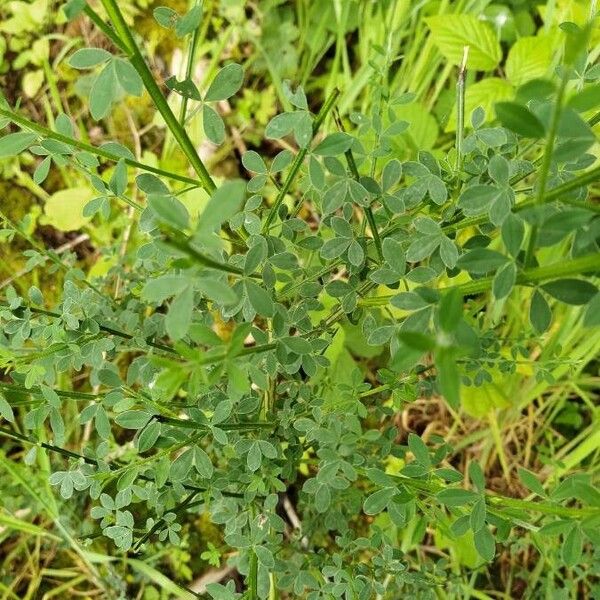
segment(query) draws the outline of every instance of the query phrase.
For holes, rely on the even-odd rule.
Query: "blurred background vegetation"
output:
[[[483,0],[204,0],[204,20],[198,36],[193,80],[210,80],[223,61],[232,60],[244,64],[247,83],[235,101],[219,103],[230,135],[218,149],[204,138],[199,115],[190,117],[187,128],[215,178],[240,175],[240,154],[252,148],[267,156],[282,150],[284,142],[263,139],[264,125],[288,102],[282,91],[285,80],[304,86],[312,107],[318,107],[335,86],[341,90],[338,112],[356,121],[353,111],[367,114],[377,107],[376,83],[395,96],[410,93],[409,101],[397,107],[397,115],[411,126],[398,136],[395,149],[400,160],[413,159],[418,148],[440,153],[454,144],[456,67],[446,60],[426,21],[429,16],[464,13],[489,22],[501,41],[502,59],[484,72],[467,75],[466,114],[482,105],[488,121],[494,119],[493,102],[514,97],[517,86],[552,73],[556,63],[558,25],[565,20],[583,24],[595,7],[589,0],[509,0],[494,2]],[[453,464],[463,472],[474,458],[484,465],[490,488],[521,498],[529,494],[516,475],[516,465],[535,471],[546,484],[580,468],[596,474],[600,466],[600,417],[597,405],[599,337],[582,328],[577,308],[559,304],[542,353],[528,324],[526,291],[511,295],[510,317],[502,325],[501,336],[522,341],[532,359],[522,361],[513,375],[501,373],[477,388],[465,388],[461,414],[450,414],[445,403],[435,398],[411,398],[408,404],[400,403],[396,422],[404,440],[409,432],[445,438],[454,448]],[[117,597],[153,599],[179,597],[173,581],[200,591],[205,577],[222,578],[227,551],[210,519],[191,515],[182,532],[183,541],[178,547],[157,543],[151,555],[127,558],[116,555],[103,538],[87,542],[70,534],[70,524],[88,509],[83,495],[64,502],[48,485],[46,472],[13,462],[19,446],[5,440],[0,448],[0,599],[103,598],[92,578],[100,570]],[[97,145],[111,141],[120,142],[146,163],[180,171],[186,163],[146,96],[122,99],[110,119],[94,123],[87,114],[90,77],[68,66],[66,56],[79,47],[108,47],[106,38],[85,17],[66,23],[59,0],[0,0],[0,89],[12,105],[19,103],[31,119],[53,126],[56,115],[65,111],[77,122],[79,138]],[[0,230],[0,289],[12,284],[23,295],[32,284],[48,291],[62,289],[61,274],[34,268],[26,253],[34,244],[56,249],[68,262],[77,263],[91,279],[107,272],[118,256],[134,253],[139,244],[130,211],[113,208],[110,218],[93,221],[81,216],[81,208],[95,195],[84,177],[70,168],[53,169],[42,190],[34,181],[35,160],[26,156],[0,162],[0,215],[6,225],[16,224],[30,237],[9,239],[10,227]],[[482,567],[468,536],[452,542],[436,531],[398,530],[380,520],[410,559],[420,563],[428,553],[447,556],[461,592],[441,597],[488,598],[557,597],[547,583],[555,576],[541,558],[535,532],[524,536],[520,549],[499,555],[491,567]],[[183,77],[189,48],[155,22],[152,12],[161,1],[123,0],[122,8],[145,43],[156,79],[163,81],[173,74]],[[377,349],[358,343],[348,326],[345,347],[338,350],[337,369],[343,377],[344,361],[358,361],[374,373],[378,367]],[[569,573],[571,597],[600,597],[597,576],[573,570]],[[86,443],[86,428],[71,427],[66,442],[75,449]],[[179,196],[190,209],[202,206],[202,190]],[[190,8],[188,0],[172,0],[163,3],[183,14]],[[482,318],[495,322],[493,302],[482,309]],[[600,33],[595,29],[593,59],[600,55]],[[68,534],[68,547],[53,533],[55,526]],[[598,63],[581,81],[600,76]],[[471,577],[462,576],[465,568],[477,568]],[[75,411],[64,422],[78,424]],[[181,97],[172,94],[170,101],[177,107]]]

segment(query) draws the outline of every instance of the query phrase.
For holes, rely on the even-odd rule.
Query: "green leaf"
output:
[[[213,108],[207,105],[204,105],[202,110],[204,130],[206,135],[211,142],[218,145],[224,141],[225,137],[225,126],[222,118]]]
[[[0,416],[6,420],[10,422],[14,422],[14,414],[12,409],[10,405],[7,401],[3,394],[0,393]]]
[[[549,306],[546,300],[539,290],[536,289],[532,296],[530,305],[529,318],[531,324],[537,333],[544,333],[548,328],[552,318],[552,314]]]
[[[431,234],[422,236],[412,242],[406,252],[406,260],[409,262],[419,262],[432,255],[440,244],[443,238],[443,236],[439,234]]]
[[[523,222],[519,217],[510,213],[502,224],[501,231],[502,240],[508,252],[515,258],[518,256],[524,238],[525,228]]]
[[[532,80],[544,77],[551,67],[554,50],[554,48],[548,36],[541,35],[537,36],[527,36],[519,38],[512,46],[509,51],[505,66],[505,70],[507,78],[514,86],[520,86]]]
[[[201,101],[201,95],[195,83],[190,78],[180,81],[179,82],[175,76],[172,76],[165,81],[166,87],[185,98],[197,101]]]
[[[583,537],[582,532],[578,524],[574,524],[566,536],[562,546],[562,558],[565,564],[570,567],[577,565],[581,560],[583,552]]]
[[[485,527],[487,513],[485,501],[483,498],[480,498],[473,506],[470,516],[470,526],[473,532],[477,532]]]
[[[457,262],[457,266],[474,274],[483,274],[494,271],[506,263],[509,259],[505,255],[487,248],[474,248],[459,258]]]
[[[153,448],[161,432],[161,424],[156,421],[152,421],[142,430],[137,441],[138,452],[143,453]]]
[[[348,150],[353,145],[353,138],[348,134],[341,132],[337,132],[329,135],[316,146],[313,150],[314,154],[322,156],[334,156],[342,154]]]
[[[253,151],[247,151],[242,156],[242,163],[244,167],[248,170],[252,172],[259,173],[267,173],[268,171],[267,167],[262,158],[257,152]]]
[[[265,130],[265,137],[272,139],[279,139],[284,137],[292,131],[298,122],[300,117],[303,113],[303,111],[294,111],[296,112],[284,113],[277,115],[270,120]]]
[[[518,474],[521,481],[529,490],[538,495],[542,497],[546,497],[546,493],[542,485],[539,481],[535,475],[526,469],[520,467],[518,470]]]
[[[502,299],[509,295],[516,281],[516,275],[517,273],[516,266],[512,261],[498,270],[494,278],[492,290],[495,298],[498,299]]]
[[[231,287],[226,283],[220,280],[204,277],[204,278],[196,280],[194,284],[195,288],[212,301],[225,305],[230,305],[236,303],[239,299]]]
[[[180,17],[178,13],[174,10],[168,7],[163,6],[159,6],[153,10],[153,15],[158,24],[166,29],[170,29],[175,27]]]
[[[141,96],[144,88],[142,80],[135,68],[126,60],[118,58],[114,60],[114,66],[117,80],[122,89],[128,94],[135,96]]]
[[[336,237],[325,242],[321,248],[320,253],[321,257],[327,260],[331,260],[339,257],[347,250],[350,245],[352,240],[350,238],[340,237]]]
[[[187,333],[191,324],[193,308],[193,290],[191,286],[187,286],[177,295],[171,303],[165,319],[165,326],[167,333],[172,340],[176,341],[184,337]]]
[[[115,418],[115,422],[121,427],[127,429],[141,429],[147,424],[152,417],[152,414],[146,411],[140,410],[129,410],[119,414]]]
[[[70,66],[76,69],[90,69],[101,63],[113,58],[112,54],[105,50],[100,48],[84,48],[77,51],[69,58],[68,63]]]
[[[446,14],[427,18],[426,22],[431,31],[431,39],[448,62],[456,66],[462,63],[464,47],[469,45],[469,51],[467,67],[474,70],[492,70],[498,65],[502,57],[502,53],[497,35],[490,24],[477,18],[476,16],[464,14]]]
[[[280,340],[291,352],[300,355],[310,354],[312,351],[312,347],[310,343],[303,338],[296,336],[291,337],[285,337]]]
[[[147,281],[142,290],[141,294],[141,298],[146,301],[160,304],[170,297],[178,294],[185,288],[188,283],[188,279],[183,275],[164,275]]]
[[[588,303],[598,292],[598,288],[590,282],[582,279],[567,278],[549,282],[542,285],[543,290],[556,299],[564,303],[574,305],[583,305]]]
[[[512,102],[500,102],[495,105],[496,115],[504,127],[524,137],[538,139],[544,137],[545,131],[543,124],[529,109],[522,105]]]
[[[194,466],[199,474],[202,478],[209,479],[213,476],[214,468],[210,459],[206,452],[198,446],[193,446],[193,462]]]
[[[436,497],[442,504],[451,507],[461,506],[474,503],[479,497],[479,495],[471,491],[458,488],[448,488],[439,492]]]
[[[487,527],[483,527],[478,531],[474,532],[474,544],[478,553],[485,561],[489,562],[493,560],[496,552],[495,538]]]
[[[245,283],[246,294],[250,303],[253,308],[259,315],[269,317],[273,316],[275,309],[273,302],[268,292],[257,284],[255,282],[247,280]]]
[[[175,459],[172,463],[169,470],[169,476],[172,481],[181,481],[186,478],[192,467],[194,457],[192,448],[188,448]]]
[[[160,221],[178,230],[184,230],[188,228],[189,224],[189,214],[186,208],[176,197],[168,195],[152,195],[148,197],[148,206],[158,219]]]
[[[191,33],[199,27],[202,19],[202,5],[198,3],[193,7],[183,16],[178,19],[175,25],[175,31],[177,36],[181,38]]]
[[[387,506],[390,501],[397,493],[396,488],[388,487],[389,488],[384,488],[373,493],[366,498],[363,505],[364,512],[368,515],[374,515],[383,511]]]
[[[240,88],[243,82],[244,74],[242,66],[235,63],[231,63],[220,70],[213,80],[204,98],[204,102],[214,101],[218,101],[227,99],[234,95]]]
[[[226,182],[213,193],[206,207],[200,215],[197,235],[201,238],[207,234],[212,233],[219,229],[221,225],[239,211],[245,198],[246,186],[245,182],[238,180],[232,180]]]
[[[253,472],[259,469],[262,461],[262,454],[260,450],[259,444],[255,441],[253,442],[248,451],[247,458],[247,463],[248,469]]]
[[[588,303],[584,317],[584,327],[595,327],[600,326],[600,293],[595,295],[593,299]]]
[[[37,135],[33,133],[21,132],[9,134],[0,138],[0,158],[16,156],[25,150],[37,139]]]
[[[458,290],[454,289],[443,295],[440,301],[438,314],[439,316],[439,324],[442,330],[448,333],[454,332],[460,324],[462,317],[463,303],[463,299]]]
[[[102,70],[95,80],[90,92],[89,105],[91,115],[93,119],[98,120],[102,119],[109,114],[113,103],[116,97],[118,83],[113,62],[112,60]]]
[[[125,159],[120,159],[115,168],[109,182],[109,187],[112,192],[117,196],[122,195],[125,191],[127,187],[127,165],[124,160]]]
[[[428,449],[426,445],[421,438],[413,433],[410,433],[408,437],[408,445],[410,450],[413,454],[418,462],[424,466],[428,468],[431,466],[431,460]]]

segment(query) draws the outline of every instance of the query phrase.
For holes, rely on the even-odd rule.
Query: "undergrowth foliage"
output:
[[[22,298],[9,286],[0,309],[0,365],[9,376],[0,383],[1,434],[32,446],[25,459],[32,465],[40,453],[51,453],[56,469],[49,479],[63,498],[89,493],[97,529],[123,552],[134,553],[157,540],[178,545],[181,514],[191,511],[207,512],[235,553],[229,560],[246,579],[243,595],[229,585],[211,584],[208,593],[220,600],[267,598],[277,588],[294,597],[368,599],[401,589],[428,590],[453,583],[442,558],[411,569],[385,528],[410,529],[417,540],[432,524],[449,539],[470,532],[482,564],[494,560],[498,544],[513,545],[523,527],[535,531],[537,547],[557,564],[581,570],[590,561],[600,522],[599,498],[587,474],[573,474],[547,491],[533,473],[522,468],[519,475],[531,498],[523,500],[488,492],[481,468],[472,462],[467,479],[446,460],[452,449],[442,438],[413,435],[399,444],[394,413],[417,397],[443,396],[451,411],[458,411],[464,386],[480,386],[498,373],[511,373],[528,354],[528,335],[542,336],[551,326],[556,302],[579,306],[586,328],[599,325],[600,299],[593,275],[600,270],[598,206],[587,200],[587,185],[600,179],[600,170],[589,150],[596,138],[582,114],[597,102],[585,91],[567,94],[567,85],[587,70],[586,30],[564,23],[565,52],[555,80],[536,80],[519,89],[516,100],[496,105],[499,126],[486,126],[482,108],[464,115],[464,65],[457,85],[458,127],[456,144],[444,153],[419,152],[417,160],[402,162],[392,157],[395,139],[409,126],[395,112],[411,95],[390,96],[384,72],[372,78],[373,112],[337,114],[335,89],[317,110],[301,88],[286,83],[283,91],[292,108],[269,121],[264,137],[288,140],[288,147],[270,160],[251,149],[240,158],[248,180],[213,181],[185,131],[189,111],[202,111],[205,136],[217,145],[228,135],[217,104],[235,95],[243,85],[243,67],[229,63],[199,89],[190,78],[166,80],[166,87],[182,97],[180,115],[175,114],[147,65],[139,45],[114,0],[102,0],[107,23],[83,0],[70,0],[64,9],[70,19],[84,12],[111,40],[113,49],[83,48],[70,55],[70,66],[91,72],[90,115],[102,120],[123,97],[147,92],[190,165],[189,173],[175,173],[142,163],[125,147],[112,141],[97,148],[80,140],[69,116],[59,114],[52,129],[29,120],[4,100],[0,112],[5,134],[0,140],[1,157],[27,152],[38,158],[34,181],[42,185],[51,169],[68,165],[86,176],[98,195],[84,207],[84,216],[106,222],[123,202],[135,210],[141,243],[133,265],[119,260],[105,277],[91,281],[73,264],[36,244],[24,229],[6,218],[4,235],[27,240],[29,264],[66,274],[61,301],[50,307],[37,286]],[[494,330],[507,312],[506,302],[516,289],[528,296],[532,333],[514,340],[501,339]],[[340,360],[349,333],[356,348],[386,348],[389,358],[375,380],[367,380],[359,363]],[[199,7],[182,16],[165,7],[155,10],[156,21],[180,39],[193,36],[203,16]],[[66,429],[91,426],[91,441],[80,456],[64,446]],[[178,197],[192,187],[210,197],[200,216],[192,216]],[[300,520],[291,534],[279,506],[283,493],[294,491]],[[61,408],[66,403],[78,403],[79,423],[63,423]],[[77,389],[60,389],[64,373],[81,373]],[[492,300],[496,322],[480,317],[481,306]],[[49,441],[38,436],[46,422],[53,435]],[[540,148],[535,161],[523,158],[531,148]],[[541,365],[536,376],[549,377]]]

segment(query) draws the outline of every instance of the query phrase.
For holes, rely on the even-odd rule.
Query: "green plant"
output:
[[[545,483],[526,468],[519,469],[520,482],[531,494],[524,499],[488,490],[481,465],[473,460],[464,475],[451,464],[452,446],[438,435],[425,440],[412,432],[400,444],[394,414],[414,398],[442,396],[458,421],[463,391],[478,389],[499,376],[508,379],[539,343],[544,360],[535,364],[534,382],[543,383],[563,357],[550,338],[553,314],[569,305],[569,317],[598,346],[599,293],[593,277],[600,271],[598,209],[586,189],[600,179],[593,148],[597,84],[586,82],[590,28],[565,23],[560,80],[534,79],[517,88],[515,98],[494,105],[501,126],[486,126],[493,117],[480,107],[467,113],[464,64],[457,85],[456,145],[435,153],[420,148],[414,161],[396,159],[395,144],[410,125],[398,116],[415,96],[391,90],[385,74],[371,78],[373,100],[367,113],[334,114],[341,95],[334,86],[318,110],[313,110],[302,88],[280,83],[288,110],[269,120],[264,137],[290,142],[270,160],[249,149],[240,160],[250,179],[215,183],[186,131],[188,109],[201,110],[206,138],[220,144],[227,134],[224,122],[210,103],[230,98],[243,84],[242,67],[231,62],[198,89],[188,70],[185,80],[168,79],[165,86],[184,97],[178,116],[166,100],[115,0],[102,0],[107,22],[83,0],[70,0],[64,8],[69,19],[83,12],[114,42],[114,50],[80,49],[69,58],[72,67],[97,69],[89,108],[92,119],[106,118],[123,94],[148,94],[194,174],[146,164],[119,143],[100,148],[76,138],[71,120],[61,113],[51,128],[26,118],[5,101],[0,108],[1,125],[21,128],[0,138],[0,157],[12,157],[27,151],[40,158],[32,179],[41,185],[55,164],[82,174],[97,193],[82,212],[96,223],[109,222],[122,202],[131,208],[140,245],[131,256],[112,246],[113,268],[95,281],[42,246],[30,251],[30,261],[66,274],[61,298],[50,306],[43,291],[32,285],[25,296],[8,287],[0,311],[0,365],[7,376],[0,384],[0,415],[13,426],[0,428],[0,434],[32,447],[25,457],[27,465],[47,459],[47,452],[65,460],[48,479],[65,500],[85,491],[95,503],[90,513],[101,533],[141,571],[130,555],[155,541],[180,544],[182,514],[201,510],[222,528],[224,543],[235,551],[230,561],[244,577],[244,598],[270,598],[279,592],[308,599],[394,597],[405,591],[429,596],[446,587],[451,595],[466,591],[446,558],[408,557],[413,545],[429,535],[475,545],[474,576],[495,558],[498,543],[518,551],[520,531],[532,531],[542,567],[547,561],[558,575],[572,569],[574,591],[593,562],[600,510],[592,473],[573,473]],[[463,20],[478,30],[465,63],[476,69],[492,69],[502,53],[490,26]],[[155,19],[193,44],[202,14],[196,5],[183,16],[159,7]],[[498,331],[514,298],[526,299],[531,329],[505,338]],[[440,16],[427,24],[446,59],[459,64],[465,55],[461,35],[448,40]],[[293,532],[278,510],[281,498],[294,492],[301,518]],[[91,441],[81,453],[66,448],[65,440],[80,424],[91,428]],[[193,216],[178,197],[192,189],[211,196],[198,216]],[[208,585],[211,597],[226,600],[241,597],[232,583]],[[5,217],[5,237],[32,238],[20,225]],[[383,357],[374,377],[367,369],[366,358]],[[81,371],[85,383],[73,384],[69,374]],[[48,515],[60,524],[56,510],[49,506]],[[214,544],[207,556],[218,562]]]

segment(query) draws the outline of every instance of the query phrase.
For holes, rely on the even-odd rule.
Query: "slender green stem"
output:
[[[248,586],[248,600],[258,600],[258,558],[256,553],[253,548],[249,552],[249,563]]]
[[[25,305],[13,310],[13,311],[17,316],[22,315],[23,310],[28,310],[33,313],[55,318],[60,318],[63,316],[59,313],[27,305]],[[123,339],[132,340],[134,336],[125,332],[118,330],[106,325],[98,324],[100,330]],[[151,341],[146,340],[146,343],[150,346],[168,353],[177,354],[175,350],[169,346]],[[8,304],[0,302],[0,307],[11,309]]]
[[[188,47],[188,53],[185,76],[187,80],[191,80],[195,61],[196,52],[200,35],[200,22],[198,26],[194,31],[190,39]],[[179,116],[179,122],[182,127],[184,127],[186,122],[189,99],[187,96],[183,96]]]
[[[456,138],[455,146],[456,152],[456,170],[458,176],[462,167],[463,153],[464,127],[465,105],[465,95],[466,69],[469,47],[465,45],[464,50],[463,59],[458,74],[456,88],[457,117]]]
[[[380,262],[384,261],[381,239],[377,227],[372,207],[368,206],[365,209],[365,214],[370,227],[377,252]],[[351,149],[348,149],[345,153],[345,157],[349,168],[355,181],[360,182],[360,175]],[[339,128],[343,130],[343,125],[340,119],[336,119]]]
[[[127,51],[127,47],[121,38],[115,33],[114,29],[104,22],[104,21],[87,3],[84,12],[101,31],[119,48],[124,51]]]
[[[120,10],[116,0],[101,0],[104,7],[112,23],[117,35],[125,43],[125,50],[130,62],[140,76],[157,109],[161,114],[168,128],[191,164],[207,192],[212,193],[216,188],[215,184],[199,156],[193,143],[187,133],[174,114],[160,88],[156,82],[138,47],[133,35]]]
[[[167,245],[191,257],[205,267],[240,276],[244,276],[244,272],[241,268],[219,261],[208,256],[195,249],[187,238],[184,240],[177,237],[167,237],[162,241]],[[262,279],[261,275],[255,274],[248,276],[257,279]]]
[[[267,233],[272,222],[276,216],[280,206],[288,193],[294,180],[297,175],[309,149],[309,145],[300,149],[293,162],[287,177],[267,215],[265,222],[262,228],[262,232]],[[322,106],[313,124],[313,137],[318,131],[327,115],[333,107],[340,93],[338,89],[335,89]]]
[[[579,274],[590,273],[600,270],[600,254],[596,253],[577,258],[572,260],[526,269],[517,275],[516,284],[530,285],[541,281]],[[456,290],[463,296],[485,292],[491,289],[494,277],[486,277],[458,285],[440,289],[443,293]],[[363,306],[383,306],[389,302],[393,295],[387,295],[364,299],[358,303]]]
[[[150,166],[132,159],[122,157],[104,149],[96,147],[68,136],[55,132],[24,117],[16,112],[5,107],[0,107],[0,116],[5,117],[20,126],[28,129],[44,137],[61,142],[78,149],[83,150],[100,157],[115,162],[122,160],[130,166],[136,168],[175,180],[190,184],[196,187],[202,187],[202,182],[198,180],[159,168]]]
[[[542,164],[540,169],[538,183],[533,205],[538,205],[543,202],[550,170],[556,137],[564,99],[566,88],[569,78],[570,70],[563,66],[563,71],[552,114],[545,147]],[[525,265],[530,266],[533,258],[537,242],[538,230],[538,225],[534,224],[531,229],[525,257]]]

